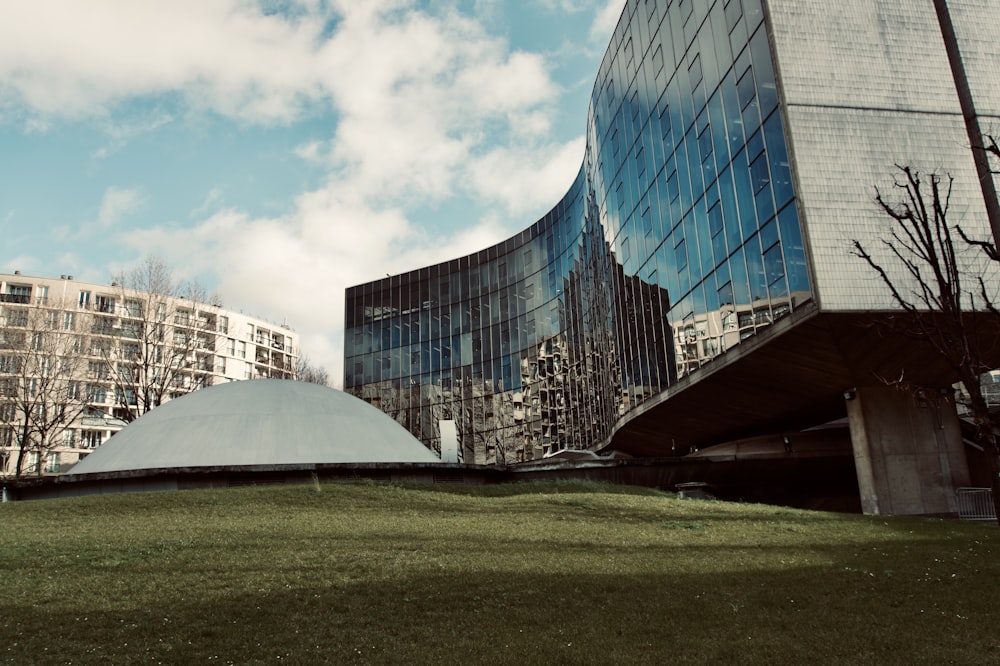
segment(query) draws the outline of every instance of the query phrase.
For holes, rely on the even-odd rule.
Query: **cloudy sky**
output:
[[[0,7],[0,271],[45,276],[67,274],[100,284],[149,253],[164,257],[178,277],[195,278],[221,296],[224,306],[288,325],[300,333],[303,351],[341,384],[343,303],[345,287],[479,250],[524,228],[557,202],[575,177],[582,159],[586,107],[599,62],[625,0],[170,0],[33,0]]]

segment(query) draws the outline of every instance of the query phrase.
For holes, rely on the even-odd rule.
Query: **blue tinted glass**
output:
[[[376,403],[433,449],[438,445],[437,421],[451,416],[459,425],[463,462],[514,462],[565,448],[587,448],[604,441],[622,415],[746,339],[768,329],[769,322],[810,297],[810,285],[774,74],[760,0],[645,0],[628,6],[593,88],[585,163],[567,195],[525,231],[496,246],[447,263],[347,290],[344,385],[354,394]],[[647,17],[663,17],[659,32],[645,21]]]

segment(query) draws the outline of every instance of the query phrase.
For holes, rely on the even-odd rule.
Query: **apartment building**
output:
[[[116,284],[106,285],[80,282],[67,275],[51,278],[14,274],[0,274],[0,476],[16,476],[19,457],[21,475],[60,473],[134,419],[165,401],[203,387],[235,380],[294,377],[299,350],[298,335],[289,328],[188,297],[138,291]]]

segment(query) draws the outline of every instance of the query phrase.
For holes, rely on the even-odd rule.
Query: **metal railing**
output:
[[[964,520],[996,520],[996,513],[992,495],[992,490],[988,488],[962,487],[956,489],[956,496],[958,507],[959,517]]]

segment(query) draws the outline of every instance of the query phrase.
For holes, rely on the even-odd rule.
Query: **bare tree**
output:
[[[329,378],[327,370],[323,367],[315,365],[310,360],[307,355],[303,354],[298,357],[296,364],[295,380],[318,384],[325,386],[329,386]]]
[[[5,310],[5,323],[0,332],[0,408],[3,412],[2,419],[13,426],[16,455],[13,474],[17,479],[26,472],[41,473],[43,458],[60,445],[59,435],[83,413],[87,406],[85,392],[79,380],[86,362],[81,339],[71,332],[62,330],[60,326],[62,309],[23,308],[7,306]],[[38,455],[34,469],[25,470],[25,458],[30,453]]]
[[[112,284],[117,290],[116,302],[95,304],[94,334],[100,337],[100,350],[115,390],[116,416],[126,421],[131,421],[158,406],[174,392],[186,392],[200,387],[209,380],[217,344],[218,317],[207,301],[205,290],[195,282],[180,282],[174,279],[171,270],[161,258],[149,255],[136,268],[118,273]]]
[[[875,203],[892,221],[889,237],[881,241],[889,263],[877,261],[859,241],[853,240],[854,252],[876,272],[906,316],[892,320],[891,325],[896,332],[928,343],[965,390],[967,406],[975,424],[979,441],[988,453],[995,505],[1000,509],[1000,449],[998,445],[999,422],[989,409],[983,391],[981,376],[992,368],[1000,338],[1000,318],[990,316],[998,311],[982,273],[971,268],[976,263],[961,254],[969,246],[963,243],[956,246],[956,235],[969,240],[961,228],[948,222],[953,178],[932,173],[924,177],[913,168],[897,165],[898,173],[893,186],[894,197],[888,197],[876,188]],[[992,257],[997,258],[994,246]]]

